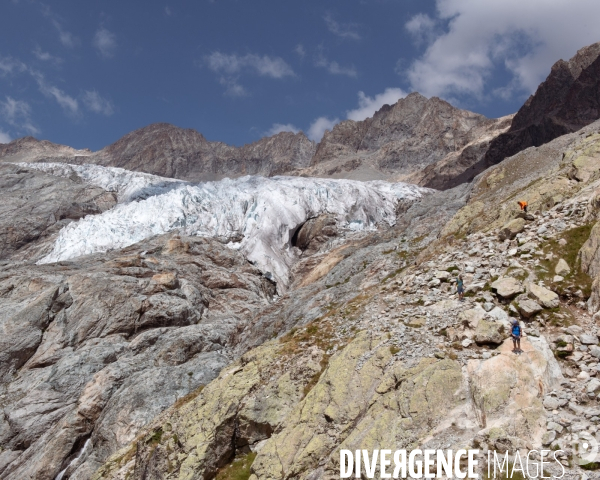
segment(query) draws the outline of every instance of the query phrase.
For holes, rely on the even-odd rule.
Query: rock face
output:
[[[110,209],[116,205],[117,199],[115,195],[100,187],[91,187],[85,184],[76,175],[70,178],[58,178],[43,173],[9,164],[0,164],[0,260],[5,260],[9,258],[35,256],[49,250],[56,236],[62,228],[72,222],[89,215],[99,214]],[[34,243],[36,248],[30,251]]]
[[[600,100],[598,96],[600,85],[600,42],[580,49],[570,61],[560,60],[554,64],[549,75],[536,91],[517,112],[508,131],[493,139],[483,159],[467,170],[464,175],[455,179],[453,185],[473,178],[487,168],[529,147],[542,145],[558,137],[576,131],[600,118]]]
[[[304,171],[310,175],[360,179],[385,178],[404,179],[408,181],[438,189],[444,189],[448,179],[460,174],[465,169],[482,157],[491,139],[509,126],[510,118],[492,120],[471,112],[460,110],[437,98],[427,99],[417,93],[412,93],[392,106],[386,105],[371,118],[358,122],[350,120],[342,122],[326,133],[318,146],[309,168]]]
[[[119,252],[89,257],[75,264],[4,266],[0,271],[0,383],[4,416],[0,417],[0,443],[4,451],[13,452],[14,460],[2,468],[2,478],[52,479],[67,466],[64,461],[89,438],[95,448],[81,466],[81,478],[89,478],[100,462],[118,446],[130,442],[139,428],[179,398],[212,380],[229,361],[232,349],[239,341],[239,333],[259,308],[269,305],[274,287],[238,253],[213,240],[187,237],[162,236]]]

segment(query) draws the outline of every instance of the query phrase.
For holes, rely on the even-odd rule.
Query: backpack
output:
[[[517,324],[512,326],[512,334],[516,336],[519,336],[521,333],[521,329],[519,325]]]

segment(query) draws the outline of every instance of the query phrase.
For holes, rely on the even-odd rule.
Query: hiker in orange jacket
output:
[[[526,201],[518,201],[518,205],[520,206],[520,209],[526,213],[527,213],[527,207],[528,205]]]

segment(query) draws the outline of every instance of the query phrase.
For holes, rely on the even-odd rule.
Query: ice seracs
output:
[[[395,208],[399,199],[415,200],[429,191],[410,184],[376,181],[367,182],[297,177],[247,177],[195,184],[115,168],[90,165],[77,166],[53,164],[30,164],[27,168],[38,168],[54,175],[69,176],[74,173],[87,182],[117,192],[120,202],[115,208],[98,215],[88,216],[63,228],[56,241],[52,252],[42,259],[40,263],[56,262],[88,254],[122,248],[152,236],[178,230],[183,234],[219,238],[240,251],[268,277],[275,281],[280,292],[285,291],[289,282],[289,269],[296,260],[299,252],[289,242],[297,228],[307,220],[326,213],[335,215],[339,227],[354,230],[374,229],[378,224],[394,225],[396,220]]]

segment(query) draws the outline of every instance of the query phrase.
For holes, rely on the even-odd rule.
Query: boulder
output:
[[[475,308],[463,311],[459,315],[459,319],[464,326],[474,329],[478,326],[479,322],[483,319],[486,312],[478,306]]]
[[[480,291],[485,287],[485,283],[481,282],[476,282],[478,283],[472,283],[465,286],[465,293],[476,293]]]
[[[492,283],[491,287],[497,294],[503,298],[508,299],[512,298],[518,294],[524,291],[522,284],[516,279],[511,277],[501,277]]]
[[[547,408],[551,410],[554,410],[560,407],[560,403],[559,399],[550,396],[546,396],[543,401],[543,405]]]
[[[572,325],[565,329],[565,332],[569,334],[570,335],[576,335],[576,336],[580,335],[584,333],[584,331],[582,327],[578,325]]]
[[[556,283],[562,282],[564,279],[565,278],[559,275],[555,275],[553,278],[553,282]]]
[[[487,344],[498,345],[504,342],[506,336],[504,326],[498,322],[483,319],[478,322],[474,338],[477,344]]]
[[[558,423],[550,421],[549,423],[548,421],[547,428],[548,430],[552,430],[557,432],[557,434],[561,434],[564,430],[564,427]]]
[[[585,371],[581,371],[577,376],[576,378],[580,380],[586,381],[590,379],[590,377],[589,373]]]
[[[569,266],[565,260],[561,258],[558,262],[555,268],[555,273],[558,275],[563,277],[567,275],[571,272],[571,270]]]
[[[557,294],[546,288],[538,285],[534,283],[529,283],[529,293],[539,304],[545,308],[555,308],[559,306],[559,298]]]
[[[499,238],[502,242],[507,239],[514,239],[516,235],[524,230],[525,222],[524,218],[515,218],[504,225],[500,230],[499,234]]]
[[[435,274],[435,278],[436,278],[442,281],[448,281],[451,277],[451,273],[447,271],[437,271]]]
[[[526,298],[522,299],[518,299],[516,303],[519,312],[523,317],[528,318],[532,317],[543,310],[543,309],[538,303],[533,300]]]
[[[427,284],[429,288],[433,288],[437,287],[441,285],[441,280],[437,278],[435,278],[430,281]]]
[[[600,382],[597,378],[592,378],[588,383],[586,389],[588,393],[592,393],[597,394],[600,390]]]
[[[598,337],[596,335],[584,334],[583,334],[579,336],[579,338],[580,342],[584,345],[598,345],[599,343]]]
[[[556,431],[552,430],[550,430],[545,433],[542,438],[542,442],[543,446],[549,446],[556,438]]]
[[[590,355],[591,355],[599,359],[600,359],[600,347],[596,345],[592,345],[589,347],[589,351]]]

